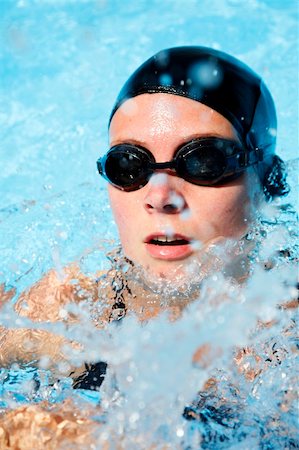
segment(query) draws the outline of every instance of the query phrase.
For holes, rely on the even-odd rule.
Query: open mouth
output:
[[[190,241],[186,239],[182,238],[171,237],[165,236],[156,236],[158,237],[151,238],[151,239],[147,241],[147,243],[160,246],[177,246],[186,245],[190,244]]]
[[[189,256],[193,253],[192,240],[185,236],[178,234],[174,234],[170,236],[163,234],[152,234],[146,238],[144,242],[146,246],[146,249],[150,256],[157,259],[161,259],[169,261],[178,260],[183,259]]]

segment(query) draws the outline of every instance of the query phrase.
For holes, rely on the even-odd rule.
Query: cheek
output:
[[[226,235],[236,235],[243,231],[247,225],[247,220],[249,216],[249,209],[250,202],[247,191],[244,186],[238,186],[231,189],[228,188],[226,192],[223,193],[222,199],[218,200],[218,215],[215,211],[214,216],[218,224],[218,228]]]
[[[118,228],[122,228],[124,225],[126,220],[129,215],[125,213],[125,202],[121,192],[111,187],[108,188],[111,208],[114,216],[115,221],[118,227]]]
[[[138,217],[139,206],[139,202],[134,199],[131,194],[125,193],[114,188],[109,186],[108,190],[109,194],[111,207],[114,217],[114,219],[118,228],[119,234],[123,244],[124,244],[123,240],[129,240],[130,236],[130,233],[134,232],[136,225],[136,217]]]
[[[228,236],[238,235],[243,232],[246,225],[246,221],[248,214],[249,199],[246,188],[243,184],[229,187],[212,188],[208,188],[204,191],[202,191],[196,202],[195,195],[193,203],[194,207],[193,210],[197,229],[201,232],[204,239],[210,239],[221,235]]]

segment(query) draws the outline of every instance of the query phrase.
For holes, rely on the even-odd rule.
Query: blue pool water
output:
[[[295,247],[295,221],[298,157],[298,0],[154,0],[150,1],[92,0],[1,0],[0,5],[0,76],[1,165],[0,182],[0,244],[1,254],[0,283],[17,290],[15,297],[54,266],[58,269],[71,261],[80,261],[82,270],[87,274],[110,267],[105,253],[114,246],[117,239],[104,184],[97,175],[95,161],[107,148],[107,120],[116,95],[129,74],[144,60],[162,48],[183,45],[205,45],[225,51],[241,59],[263,76],[275,100],[278,116],[278,152],[288,163],[292,193],[265,213],[263,242],[256,257],[256,263],[273,256],[276,250]],[[40,401],[60,402],[67,397],[80,398],[95,408],[100,397],[108,412],[107,424],[99,426],[97,448],[101,448],[109,437],[112,447],[121,438],[126,449],[169,446],[186,448],[275,449],[297,448],[297,403],[290,395],[288,407],[282,408],[285,393],[294,389],[296,365],[293,353],[293,334],[283,338],[281,331],[292,318],[291,313],[280,316],[273,310],[276,304],[293,296],[294,266],[279,260],[274,271],[264,272],[257,266],[245,291],[240,292],[221,277],[207,282],[206,291],[182,319],[172,324],[164,316],[143,328],[131,317],[108,338],[89,328],[62,330],[51,324],[51,329],[88,345],[89,353],[108,361],[113,369],[101,393],[74,392],[67,377],[57,386],[48,370],[17,366],[0,372],[0,409]],[[252,332],[256,319],[262,316],[277,320],[277,325],[261,337],[273,346],[280,335],[279,348],[285,349],[290,356],[276,365],[269,362],[270,368],[253,383],[242,381],[230,364],[232,345],[262,345]],[[220,368],[216,375],[221,381],[221,396],[211,396],[200,410],[201,421],[186,420],[181,416],[185,406],[189,405],[210,374]],[[209,368],[194,368],[190,363],[194,349],[207,341],[222,346],[222,353]],[[2,324],[11,327],[23,326],[11,310],[1,316]],[[213,309],[213,298],[226,291],[229,299],[225,306]],[[217,408],[225,410],[218,421],[209,419]],[[238,385],[238,395],[233,394],[229,381]],[[229,400],[228,405],[221,402],[224,397]],[[257,362],[248,359],[249,366]]]

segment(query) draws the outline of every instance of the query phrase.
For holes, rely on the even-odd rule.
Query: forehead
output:
[[[195,134],[200,135],[212,135],[230,138],[237,138],[237,134],[232,125],[226,118],[211,108],[199,102],[183,97],[171,94],[159,93],[153,94],[143,94],[133,98],[126,100],[116,112],[111,122],[110,129],[110,139],[113,144],[131,139],[137,140],[145,143],[154,139],[179,139],[183,141]]]

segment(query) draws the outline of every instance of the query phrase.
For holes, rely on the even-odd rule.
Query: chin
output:
[[[193,277],[195,271],[198,272],[198,260],[194,256],[179,260],[174,261],[162,260],[155,260],[150,263],[146,264],[147,265],[142,264],[143,269],[149,277],[160,279],[165,279],[169,281],[181,282],[185,282]]]

